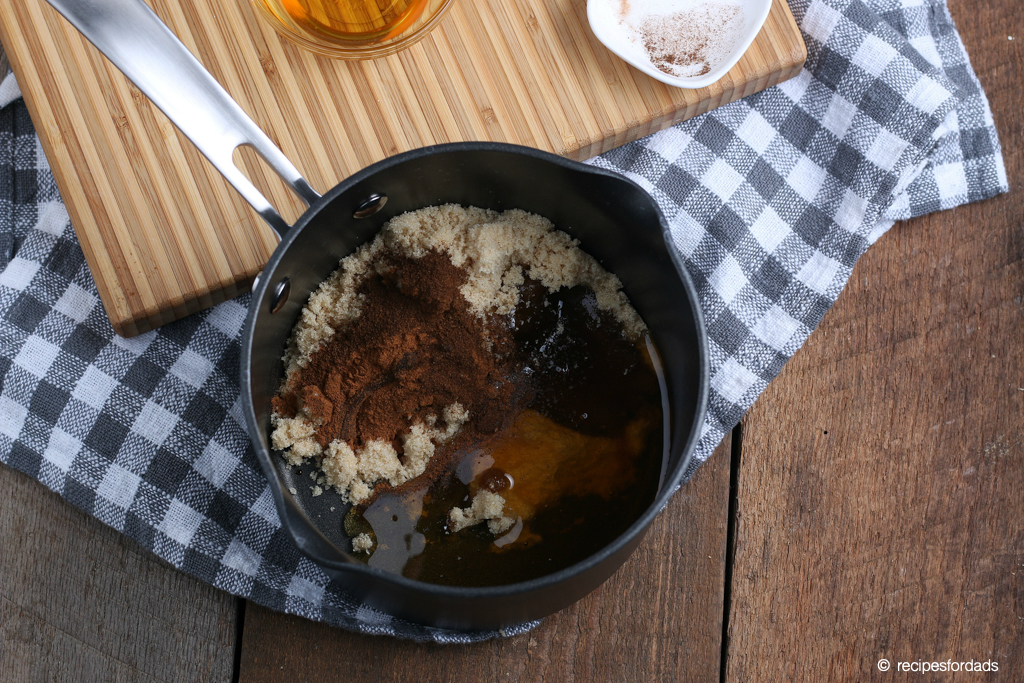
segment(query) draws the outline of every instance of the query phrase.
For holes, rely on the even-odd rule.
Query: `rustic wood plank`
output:
[[[236,599],[172,568],[130,540],[77,509],[26,476],[0,464],[0,674],[0,680],[13,682],[48,681],[230,681],[232,676]]]
[[[537,629],[518,637],[465,646],[422,645],[390,638],[358,635],[247,604],[239,680],[260,682],[331,681],[341,678],[348,682],[436,681],[477,683],[483,681],[553,681],[576,683],[611,681],[718,681],[730,465],[728,438],[694,479],[677,493],[634,554],[605,585],[578,603],[544,620]]]
[[[977,3],[955,0],[950,7],[993,107],[1008,166],[1012,194],[898,225],[861,259],[845,292],[823,323],[748,414],[742,426],[742,461],[738,476],[736,546],[727,650],[726,680],[949,680],[949,674],[931,676],[894,671],[897,661],[996,661],[999,674],[956,674],[952,678],[1017,681],[1024,673],[1024,442],[1024,204],[1024,156],[1018,143],[1024,133],[1021,49],[1006,37],[1024,38],[1024,25],[1016,1]],[[883,656],[894,664],[887,674],[876,669]]]
[[[150,0],[153,8],[240,104],[281,147],[316,188],[325,191],[364,166],[402,151],[435,143],[481,139],[521,143],[576,158],[592,156],[795,75],[807,53],[785,0],[776,0],[764,29],[741,61],[718,83],[696,91],[672,88],[650,78],[610,54],[593,36],[586,18],[586,0],[508,0],[458,1],[428,38],[395,56],[370,61],[346,62],[313,55],[281,39],[248,0],[215,4],[202,0]],[[0,32],[108,315],[117,333],[132,336],[240,293],[262,267],[277,242],[272,233],[201,156],[141,94],[43,0],[0,3]],[[300,201],[250,154],[240,165],[289,221],[301,214]]]

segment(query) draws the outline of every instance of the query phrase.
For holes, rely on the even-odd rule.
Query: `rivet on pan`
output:
[[[383,208],[387,201],[387,195],[379,193],[374,193],[357,205],[353,212],[353,217],[359,219],[371,216]]]
[[[290,283],[289,278],[285,277],[275,287],[270,302],[270,313],[272,314],[281,310],[288,299],[290,292]]]
[[[259,284],[262,275],[262,271],[255,276],[251,288],[251,292],[255,292]]]

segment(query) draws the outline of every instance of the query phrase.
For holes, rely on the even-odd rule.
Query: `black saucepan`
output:
[[[707,341],[695,289],[670,242],[667,224],[655,201],[636,184],[621,176],[530,148],[478,141],[439,145],[396,155],[358,172],[320,197],[141,0],[48,0],[169,116],[283,238],[257,281],[243,333],[240,378],[246,424],[258,458],[269,481],[284,531],[294,540],[299,550],[366,604],[414,622],[455,629],[499,628],[550,615],[595,589],[626,560],[679,483],[696,444],[706,408],[708,389]],[[336,514],[326,515],[328,506],[340,504],[333,493],[313,498],[307,485],[269,447],[271,401],[284,375],[281,353],[308,295],[336,268],[340,259],[371,238],[389,218],[407,211],[444,202],[499,210],[518,208],[547,217],[620,278],[627,295],[649,327],[661,357],[667,381],[666,462],[658,494],[646,512],[615,541],[578,564],[531,581],[505,586],[465,588],[428,584],[370,568],[341,550],[350,546]],[[233,165],[230,152],[240,144],[251,144],[310,206],[294,225],[289,227]]]

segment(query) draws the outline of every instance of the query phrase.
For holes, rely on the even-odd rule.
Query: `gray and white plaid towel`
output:
[[[943,0],[790,0],[810,50],[806,71],[791,81],[606,154],[591,163],[624,172],[654,194],[671,223],[674,238],[697,285],[711,338],[712,402],[693,467],[704,461],[810,334],[842,290],[857,259],[893,222],[989,197],[1008,190],[1000,149],[989,108]],[[493,637],[494,632],[454,633],[408,624],[361,606],[301,555],[281,531],[267,484],[250,447],[238,407],[239,334],[248,301],[245,296],[128,341],[113,335],[22,101],[0,111],[0,461],[31,476],[178,567],[224,590],[267,606],[358,631],[445,642],[466,642]],[[12,77],[0,84],[0,105],[20,95]]]

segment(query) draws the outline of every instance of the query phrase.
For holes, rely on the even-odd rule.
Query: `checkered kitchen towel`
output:
[[[592,163],[630,175],[658,199],[698,288],[711,339],[712,401],[693,468],[705,459],[807,337],[841,292],[859,255],[895,221],[977,200],[1008,190],[1000,150],[988,105],[943,0],[790,0],[810,50],[806,71],[791,81],[601,156]],[[443,642],[466,642],[494,636],[495,632],[453,633],[407,624],[354,603],[337,584],[300,555],[284,534],[242,423],[238,399],[239,332],[248,302],[246,296],[128,341],[113,334],[22,102],[0,111],[0,460],[34,477],[98,519],[117,528],[174,565],[214,585],[264,605],[355,630]],[[19,96],[10,77],[0,87],[4,103]]]

